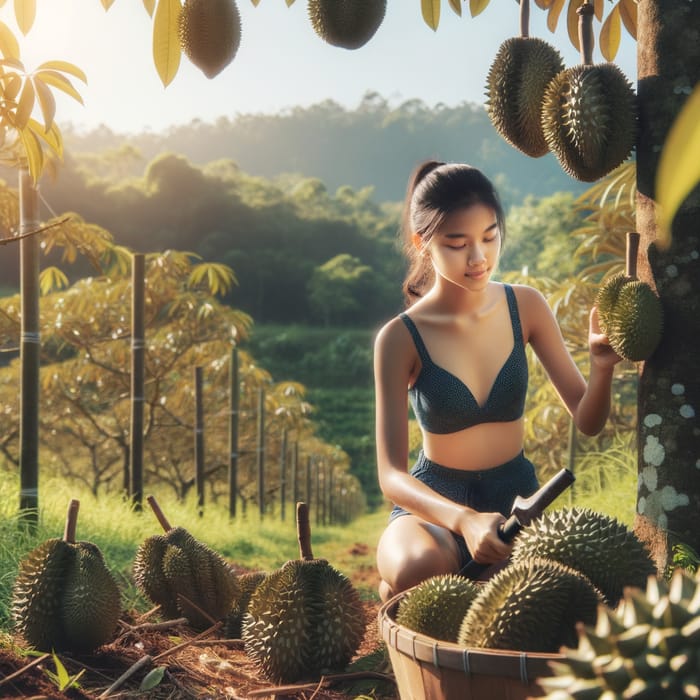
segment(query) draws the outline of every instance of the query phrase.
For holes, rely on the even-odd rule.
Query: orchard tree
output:
[[[642,242],[638,275],[658,291],[665,313],[664,337],[653,356],[639,366],[638,419],[639,488],[636,531],[652,545],[660,567],[668,561],[673,543],[682,541],[700,550],[696,516],[700,503],[700,461],[697,416],[700,406],[700,382],[695,361],[700,330],[700,233],[700,211],[697,182],[700,177],[700,160],[697,156],[700,107],[698,88],[688,101],[700,75],[700,3],[675,0],[593,0],[599,25],[598,42],[606,60],[614,60],[624,28],[637,41],[638,55],[636,166],[637,196],[636,227]],[[4,24],[0,29],[0,48],[6,60],[0,74],[0,124],[6,142],[20,141],[26,163],[35,179],[42,169],[44,148],[60,153],[60,134],[54,124],[50,86],[77,96],[66,74],[81,79],[85,76],[74,67],[54,62],[29,77],[19,62],[17,42]],[[153,20],[153,61],[165,86],[176,76],[183,51],[210,78],[235,56],[240,33],[230,31],[222,51],[212,58],[210,45],[180,44],[179,28],[188,6],[180,0],[144,0],[144,7]],[[577,9],[589,0],[535,0],[536,7],[547,12],[547,23],[552,32],[564,15],[571,42],[578,47]],[[383,12],[369,12],[360,36],[342,37],[316,18],[315,28],[322,38],[339,47],[357,49],[369,40],[382,22]],[[16,0],[14,6],[21,31],[30,31],[36,9],[34,0]],[[670,129],[689,100],[690,114],[671,147],[660,169],[660,161]],[[442,0],[420,0],[423,19],[433,29],[438,30]],[[466,6],[475,17],[489,5],[491,0],[448,0],[449,9],[461,15]],[[237,11],[234,1],[227,3],[221,26],[234,27]],[[40,104],[45,128],[30,118],[36,100]],[[522,0],[520,9],[529,11],[529,2]],[[107,10],[114,0],[100,0]],[[666,203],[660,212],[658,202]]]

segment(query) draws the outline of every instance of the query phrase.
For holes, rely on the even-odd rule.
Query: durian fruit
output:
[[[601,329],[607,336],[611,346],[622,357],[631,361],[642,361],[650,358],[661,339],[663,331],[663,310],[660,300],[648,284],[638,279],[636,275],[636,261],[640,235],[636,232],[628,232],[626,269],[624,273],[620,272],[607,279],[599,290],[596,299]]]
[[[539,679],[550,700],[577,700],[583,698],[627,698],[641,700],[700,698],[700,583],[697,577],[678,568],[669,582],[650,577],[645,589],[627,589],[620,607],[615,612],[602,605],[599,609],[595,627],[580,626],[577,648],[562,649],[565,659],[550,663],[555,676]]]
[[[614,608],[618,603],[626,586],[644,587],[649,575],[656,573],[656,569],[647,549],[634,533],[616,519],[589,509],[576,507],[548,511],[522,530],[515,542],[512,554],[512,562],[522,562],[534,557],[550,559],[577,570],[584,574],[602,594],[606,603]]]
[[[561,646],[575,643],[577,622],[592,624],[595,620],[598,603],[602,603],[602,595],[585,576],[576,570],[550,560],[534,558],[529,560],[510,564],[489,580],[469,608],[462,622],[458,636],[458,644],[463,646],[551,653],[557,652]]]
[[[214,623],[225,618],[240,595],[237,577],[232,567],[216,552],[192,536],[188,531],[181,527],[172,528],[152,496],[147,499],[166,533],[149,537],[138,548],[133,565],[133,577],[137,587],[149,600],[161,607],[162,614],[167,618],[185,616],[194,629],[205,629]]]
[[[325,672],[344,669],[358,649],[366,631],[366,616],[358,593],[348,578],[333,567],[326,560],[313,558],[309,541],[308,511],[305,503],[297,503],[297,518],[301,559],[287,562],[279,569],[269,574],[257,587],[251,598],[243,619],[242,637],[247,655],[256,663],[263,675],[274,682],[291,683],[303,678],[314,678]]]
[[[501,44],[488,72],[486,90],[486,109],[494,127],[506,141],[529,156],[537,158],[544,155],[550,150],[543,134],[541,119],[541,106],[545,90],[551,80],[564,69],[564,62],[558,50],[540,38],[528,37],[528,0],[521,0],[521,36],[508,39]]]
[[[308,14],[314,30],[318,36],[331,45],[348,49],[356,49],[366,44],[374,35],[384,19],[387,4],[386,0],[308,0]]]
[[[107,567],[101,552],[94,543],[83,541],[76,542],[75,537],[79,502],[74,499],[70,502],[63,539],[55,538],[44,541],[28,554],[20,563],[18,575],[13,586],[11,612],[15,627],[30,645],[41,651],[60,651],[89,652],[113,639],[121,609],[121,598],[118,585]]]
[[[399,604],[396,616],[396,622],[414,631],[442,641],[456,642],[462,621],[469,607],[479,592],[479,586],[463,576],[452,574],[443,574],[430,577],[408,591]]]
[[[210,79],[222,71],[234,58],[239,48],[241,40],[241,23],[239,11],[235,0],[185,0],[179,18],[178,29],[181,48],[190,60],[195,65]]]
[[[267,572],[257,571],[259,572],[249,572],[243,573],[238,576],[238,580],[240,591],[240,595],[235,599],[231,610],[225,619],[224,632],[227,639],[240,639],[242,632],[242,622],[250,600],[253,594],[262,581],[268,576]]]
[[[593,6],[587,2],[579,8],[580,33],[583,64],[560,71],[549,83],[543,97],[541,113],[542,130],[549,148],[556,156],[564,170],[574,178],[587,182],[595,181],[610,172],[627,159],[635,144],[637,127],[635,96],[631,83],[614,63],[593,65],[591,60],[593,39],[591,26]]]

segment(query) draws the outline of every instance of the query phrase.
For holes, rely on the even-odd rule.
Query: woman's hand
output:
[[[458,523],[460,531],[466,542],[468,550],[475,561],[481,564],[492,564],[503,561],[509,557],[512,549],[512,544],[504,542],[498,535],[498,529],[505,521],[504,516],[500,513],[466,511]]]
[[[589,317],[589,335],[588,340],[592,363],[601,368],[611,368],[624,358],[617,354],[611,346],[607,337],[601,330],[599,322],[598,310],[595,305],[591,310]]]

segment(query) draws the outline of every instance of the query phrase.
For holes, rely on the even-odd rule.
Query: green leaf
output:
[[[58,689],[61,691],[67,688],[70,683],[70,676],[67,670],[58,657],[55,653],[52,654],[56,670],[56,675],[58,683]]]
[[[63,73],[67,73],[81,80],[82,82],[87,83],[87,76],[79,67],[69,62],[60,60],[52,60],[43,63],[36,68],[35,72],[46,70],[58,71]]]
[[[31,30],[36,16],[36,0],[14,0],[14,7],[17,24],[21,32],[25,35]]]
[[[19,59],[20,52],[17,40],[13,33],[4,22],[0,22],[0,53],[6,58],[10,58]]]
[[[475,17],[481,13],[489,4],[490,0],[469,0],[471,17]]]
[[[438,27],[440,16],[440,0],[421,0],[421,8],[423,19],[429,27],[435,31]]]
[[[51,90],[41,79],[32,80],[43,118],[45,130],[49,130],[52,126],[55,115],[56,107],[55,99]]]
[[[676,212],[692,189],[700,180],[700,159],[697,154],[700,153],[700,84],[693,91],[676,118],[666,138],[662,151],[656,178],[656,195],[659,230],[657,234],[657,243],[662,247],[669,247],[671,236],[671,225]]]
[[[619,4],[612,9],[612,10],[606,19],[601,29],[599,37],[600,47],[601,52],[607,61],[613,61],[618,51],[621,37],[621,19],[619,9]]]
[[[159,76],[165,87],[173,80],[179,68],[181,56],[181,50],[178,33],[178,25],[181,8],[180,0],[159,0],[155,13],[153,24],[153,58]]]
[[[142,692],[152,690],[160,684],[164,676],[166,668],[161,666],[153,669],[144,677],[138,690]]]

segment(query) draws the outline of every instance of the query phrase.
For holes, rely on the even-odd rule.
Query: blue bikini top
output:
[[[469,388],[457,377],[432,361],[418,330],[412,319],[405,313],[399,314],[412,336],[423,367],[408,393],[415,416],[422,428],[430,433],[445,434],[456,432],[479,424],[491,422],[506,422],[516,420],[523,414],[528,381],[528,368],[516,298],[512,286],[504,284],[513,332],[514,346],[496,378],[484,405],[480,407]]]

